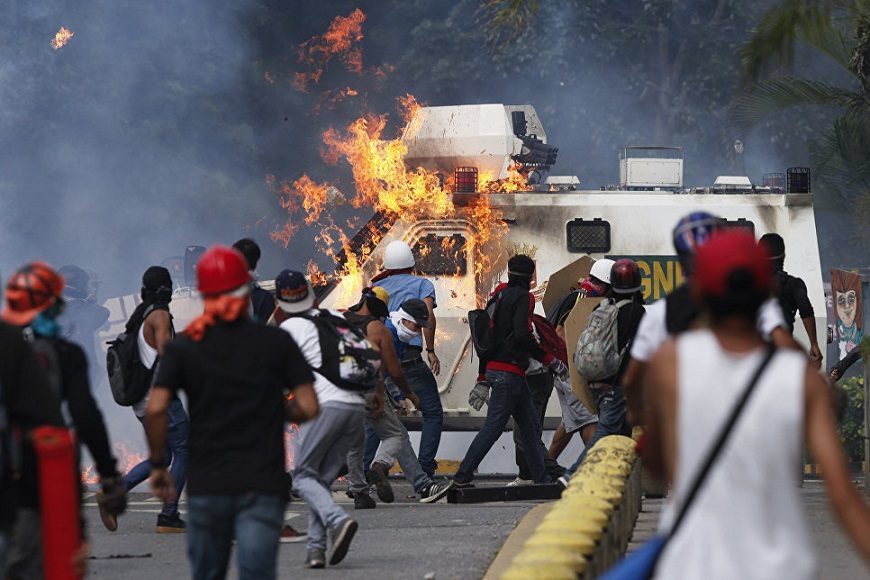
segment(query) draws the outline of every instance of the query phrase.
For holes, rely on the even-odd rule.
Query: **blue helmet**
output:
[[[697,249],[709,241],[713,234],[720,228],[721,219],[707,212],[700,211],[690,213],[679,220],[673,230],[673,244],[678,255],[682,258],[693,256]]]

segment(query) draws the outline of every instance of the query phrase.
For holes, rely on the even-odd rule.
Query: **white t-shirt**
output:
[[[155,363],[158,355],[158,351],[148,344],[144,336],[144,322],[140,326],[137,337],[137,342],[140,360],[146,368],[151,369]],[[144,397],[137,403],[132,406],[135,415],[140,418],[145,416],[150,394],[150,387]]]
[[[661,299],[646,308],[646,314],[641,321],[631,347],[631,357],[642,362],[649,362],[658,349],[668,340],[669,336],[666,325],[666,300]],[[774,298],[768,298],[759,309],[757,320],[757,328],[764,338],[768,339],[773,331],[778,327],[786,327],[785,318],[778,301]]]
[[[365,402],[364,394],[341,389],[313,370],[314,366],[318,368],[322,365],[322,356],[318,330],[314,323],[301,317],[295,316],[281,323],[280,328],[289,333],[298,346],[315,376],[314,388],[320,405],[332,402],[338,402],[363,406]],[[330,310],[330,314],[344,318],[340,312]],[[313,315],[317,314],[316,309],[308,312]]]

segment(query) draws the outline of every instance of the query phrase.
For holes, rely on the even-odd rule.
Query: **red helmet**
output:
[[[220,295],[237,289],[252,281],[245,259],[241,253],[226,246],[216,245],[207,250],[202,256],[196,267],[198,289],[204,295]]]
[[[641,276],[637,263],[630,259],[624,258],[616,261],[611,268],[610,276],[612,289],[614,293],[623,294],[633,294],[641,289]]]
[[[16,271],[8,281],[6,291],[6,304],[2,313],[2,318],[5,322],[17,326],[26,326],[39,314],[54,305],[60,297],[64,288],[64,278],[44,262],[33,262]]]

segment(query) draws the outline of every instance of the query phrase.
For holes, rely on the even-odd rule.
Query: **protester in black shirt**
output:
[[[183,333],[168,344],[156,374],[146,414],[146,431],[149,438],[152,488],[160,499],[173,494],[171,477],[166,467],[167,408],[180,389],[187,393],[190,419],[188,478],[188,550],[194,578],[225,578],[232,540],[238,541],[237,563],[241,578],[275,579],[278,543],[283,522],[286,487],[285,478],[284,421],[304,422],[317,414],[317,400],[312,385],[314,378],[294,341],[284,331],[248,320],[250,276],[241,253],[218,245],[204,254],[197,267],[198,287],[204,298],[204,314],[192,322]],[[291,391],[294,398],[285,404],[285,399]]]
[[[775,282],[774,294],[778,300],[790,333],[794,333],[795,316],[799,313],[810,342],[810,359],[817,368],[821,367],[822,355],[818,342],[814,312],[808,297],[806,284],[802,279],[791,275],[784,271],[785,247],[783,238],[774,232],[762,236],[760,242],[767,250],[773,267]]]
[[[630,435],[631,427],[626,419],[626,403],[623,389],[620,380],[626,369],[629,361],[628,351],[645,312],[641,287],[641,277],[637,264],[629,259],[620,259],[613,264],[610,277],[611,287],[608,297],[619,309],[616,322],[617,330],[616,344],[618,352],[623,353],[619,368],[615,375],[589,385],[596,399],[598,408],[598,425],[595,433],[576,461],[566,472],[564,480],[560,480],[564,485],[577,470],[585,458],[587,452],[601,438],[610,435]]]
[[[19,330],[0,322],[0,447],[0,518],[0,577],[4,577],[7,547],[18,505],[18,491],[14,475],[21,467],[14,458],[12,451],[18,448],[12,434],[15,429],[25,435],[20,438],[22,445],[27,445],[29,432],[39,426],[63,426],[59,399],[49,386],[44,374],[39,367],[34,354],[22,337]],[[34,463],[32,447],[25,447],[21,450],[30,463]]]
[[[249,238],[243,238],[233,244],[233,248],[240,252],[244,256],[247,266],[252,278],[250,298],[255,319],[259,322],[263,323],[267,323],[275,310],[276,305],[274,296],[269,292],[260,287],[256,280],[257,275],[256,270],[258,262],[261,256],[261,250],[257,243],[253,240]]]
[[[126,506],[126,491],[116,470],[116,461],[110,449],[108,437],[102,415],[91,394],[85,355],[80,347],[60,337],[62,330],[57,320],[64,306],[61,296],[64,285],[64,279],[46,264],[35,262],[20,269],[9,280],[6,293],[7,303],[2,314],[3,321],[21,327],[51,388],[59,400],[66,403],[77,438],[85,444],[94,460],[99,474],[103,493],[101,499],[105,509],[115,514],[122,513]],[[40,504],[39,489],[34,455],[25,455],[23,459],[19,498],[19,511],[6,569],[6,577],[41,577],[42,557],[40,535],[39,510],[51,508]]]

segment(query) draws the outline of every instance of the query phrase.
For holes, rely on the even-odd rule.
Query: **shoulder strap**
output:
[[[776,350],[772,346],[768,346],[768,351],[734,406],[700,470],[696,476],[672,526],[668,535],[669,539],[674,535],[681,524],[715,462],[724,446],[749,398]]]

